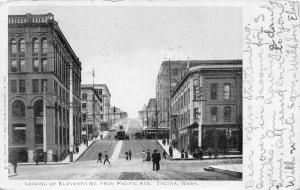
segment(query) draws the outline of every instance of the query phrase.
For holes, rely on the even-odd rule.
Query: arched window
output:
[[[25,106],[23,102],[19,101],[15,101],[12,105],[12,116],[15,117],[25,117]]]
[[[11,41],[11,53],[16,53],[17,51],[17,46],[16,41],[17,40],[13,39]]]
[[[37,38],[34,38],[33,41],[33,52],[37,53],[39,50],[39,42]]]
[[[19,51],[23,53],[25,52],[25,40],[23,39],[22,38],[19,42]]]
[[[43,117],[43,100],[37,100],[34,104],[34,117]]]
[[[43,38],[45,39],[42,39],[42,53],[47,53],[48,49],[47,39]]]

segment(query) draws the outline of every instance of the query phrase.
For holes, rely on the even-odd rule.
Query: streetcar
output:
[[[116,138],[119,140],[124,140],[125,138],[125,132],[122,125],[120,125],[118,131],[117,129],[117,133]]]

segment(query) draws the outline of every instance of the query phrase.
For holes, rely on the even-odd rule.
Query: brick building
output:
[[[10,15],[8,19],[8,62],[9,98],[8,102],[9,108],[9,128],[8,132],[9,148],[9,159],[16,159],[20,162],[33,162],[35,157],[43,151],[43,139],[46,137],[47,160],[51,162],[53,158],[62,159],[67,155],[69,147],[69,116],[70,106],[69,102],[70,92],[70,68],[72,65],[73,91],[73,128],[74,144],[80,143],[80,125],[81,120],[80,101],[81,64],[78,58],[72,49],[51,13],[42,15]],[[43,133],[43,118],[46,118],[46,136]],[[45,100],[46,106],[46,114],[43,113],[43,104]],[[46,81],[46,88],[43,87]]]
[[[242,60],[221,60],[213,61],[201,61],[188,68],[182,79],[173,90],[171,95],[172,113],[172,126],[171,131],[179,150],[187,150],[192,153],[199,147],[206,151],[209,148],[214,149],[224,153],[242,153]]]

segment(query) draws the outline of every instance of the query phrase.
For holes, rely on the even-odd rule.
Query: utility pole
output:
[[[168,119],[168,124],[170,132],[169,137],[172,141],[173,137],[172,139],[172,133],[171,118],[171,67],[170,58],[168,63],[169,67],[168,68],[169,72],[169,100],[168,104],[169,102],[169,107],[168,112],[169,110]]]
[[[116,107],[114,105],[113,109],[114,117],[114,126],[115,124],[115,117]]]
[[[70,97],[69,101],[70,103],[69,120],[69,146],[70,158],[70,162],[73,162],[73,146],[74,142],[73,135],[73,68],[71,64],[70,66],[70,94],[69,99]]]
[[[155,106],[155,110],[156,122],[156,126],[155,126],[157,131],[156,134],[157,134],[156,139],[158,139],[158,111],[157,104],[157,100],[155,100],[155,104],[156,102]]]
[[[93,87],[92,91],[93,89],[92,103],[92,107],[93,111],[92,109],[93,113],[93,132],[92,130],[93,134],[92,132],[93,136],[92,140],[94,138],[95,132],[95,96],[94,92],[95,94],[94,83],[94,67],[92,73],[93,80],[92,89]]]
[[[46,109],[46,94],[47,82],[45,79],[43,86],[43,153],[44,163],[47,163],[47,131],[46,131],[47,129],[46,116],[47,118],[46,114],[47,116]]]

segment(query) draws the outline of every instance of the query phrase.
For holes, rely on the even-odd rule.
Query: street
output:
[[[52,180],[77,179],[88,180],[240,180],[242,179],[225,174],[203,170],[211,165],[241,164],[243,159],[227,159],[205,160],[171,160],[167,159],[160,162],[160,171],[152,171],[152,162],[143,162],[141,158],[141,152],[150,148],[151,154],[155,148],[162,154],[163,148],[154,140],[137,140],[129,139],[131,140],[118,141],[113,138],[115,132],[110,132],[104,139],[95,141],[79,158],[76,162],[69,164],[43,165],[18,165],[18,175],[11,177],[11,179]],[[141,128],[136,120],[132,119],[126,119],[121,122],[122,125],[127,126],[127,130],[134,134],[134,132],[141,130]],[[104,166],[102,163],[97,163],[97,158],[98,152],[102,152],[103,155],[105,150],[108,153],[111,164],[106,163]],[[124,157],[124,153],[129,150],[132,150],[132,160],[126,160]],[[102,161],[104,160],[103,156]]]

